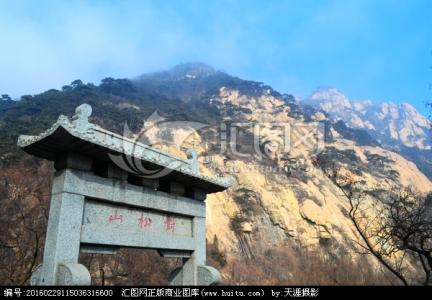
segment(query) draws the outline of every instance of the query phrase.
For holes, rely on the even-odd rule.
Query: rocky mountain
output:
[[[385,148],[398,152],[410,160],[414,161],[422,170],[426,174],[432,179],[432,148],[431,144],[432,138],[432,125],[430,121],[416,110],[411,104],[407,103],[396,104],[389,102],[375,104],[370,100],[350,100],[338,90],[334,88],[329,88],[325,89],[319,89],[303,102],[325,112],[332,118],[336,120],[342,120],[348,127],[365,130]]]
[[[262,83],[236,78],[202,64],[193,63],[179,66],[167,71],[143,75],[130,80],[107,78],[98,85],[76,81],[60,90],[51,90],[38,95],[24,97],[10,106],[3,108],[0,117],[1,157],[0,188],[1,214],[0,223],[5,233],[0,241],[2,245],[12,245],[17,236],[26,236],[26,244],[21,244],[19,250],[0,252],[0,281],[4,282],[8,271],[18,264],[20,272],[14,272],[15,279],[8,282],[26,282],[29,270],[40,261],[49,199],[49,178],[54,168],[45,162],[27,156],[15,147],[17,134],[34,134],[50,126],[60,114],[72,115],[74,107],[85,102],[93,106],[94,116],[92,121],[110,130],[122,133],[125,121],[137,136],[145,135],[147,142],[165,151],[185,158],[184,148],[193,147],[199,152],[200,172],[207,174],[232,175],[237,184],[225,192],[209,196],[207,200],[207,238],[209,263],[220,269],[226,284],[399,284],[396,278],[382,267],[373,255],[364,251],[361,239],[349,216],[350,204],[340,189],[324,171],[323,164],[338,163],[345,176],[360,179],[368,193],[364,203],[368,208],[362,217],[367,221],[377,220],[375,212],[379,212],[383,191],[411,186],[424,195],[432,190],[432,183],[419,169],[417,165],[398,153],[382,147],[369,132],[330,118],[327,113],[311,107],[301,107],[291,95],[281,94]],[[133,283],[140,284],[161,283],[166,274],[175,267],[176,261],[164,261],[141,251],[121,252],[116,256],[83,256],[82,261],[88,265],[96,284]],[[203,129],[186,135],[181,146],[173,146],[173,142],[184,136],[185,131],[182,127],[159,126],[173,121],[192,121],[204,124]],[[408,258],[403,265],[410,278],[415,280],[419,266]],[[149,131],[148,125],[156,110],[160,118]],[[345,98],[337,96],[341,103],[353,106]],[[142,271],[149,268],[153,270],[150,274]]]
[[[263,90],[271,94],[280,95],[270,87],[261,82],[257,82],[248,80],[244,80],[230,75],[222,71],[216,70],[206,64],[195,62],[178,65],[169,70],[144,74],[134,79],[134,83],[142,90],[150,90],[172,98],[179,98],[183,101],[187,102],[201,99],[217,93],[220,87],[234,88],[245,94],[252,95],[259,95]]]

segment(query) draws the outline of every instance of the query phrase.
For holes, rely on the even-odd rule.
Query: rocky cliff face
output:
[[[306,102],[322,109],[336,119],[342,120],[350,127],[366,129],[380,142],[386,145],[390,145],[401,144],[407,147],[413,147],[424,150],[431,149],[431,142],[432,137],[431,130],[431,122],[422,115],[411,105],[407,103],[403,103],[398,105],[390,102],[374,105],[371,100],[357,101],[351,101],[336,88],[317,90]]]
[[[431,145],[432,137],[431,122],[417,111],[413,106],[408,103],[396,104],[389,102],[387,103],[375,104],[370,100],[366,100],[352,101],[335,88],[317,90],[310,98],[305,100],[303,103],[325,112],[333,119],[343,121],[348,127],[366,132],[378,142],[383,148],[397,152],[407,159],[415,163],[424,174],[430,179],[432,179],[432,150]]]
[[[432,190],[432,183],[419,168],[425,165],[408,158],[406,152],[397,153],[390,147],[382,147],[362,129],[366,129],[383,143],[390,142],[401,148],[418,149],[411,157],[418,157],[418,151],[428,151],[427,134],[427,121],[408,105],[375,107],[369,102],[352,102],[335,90],[322,91],[311,99],[320,104],[321,108],[302,107],[289,95],[284,95],[261,83],[239,79],[201,64],[178,67],[170,71],[142,76],[134,80],[106,78],[100,86],[81,84],[67,87],[62,91],[51,90],[39,95],[23,98],[0,113],[0,134],[3,138],[0,183],[2,201],[14,207],[21,197],[12,197],[18,189],[29,195],[36,195],[45,211],[34,215],[34,209],[30,206],[23,220],[19,210],[11,210],[14,216],[1,219],[9,236],[16,237],[18,229],[32,234],[24,221],[31,220],[37,224],[39,240],[35,245],[30,237],[20,256],[11,252],[1,254],[2,270],[14,269],[14,265],[21,264],[21,268],[30,272],[32,267],[41,257],[49,194],[49,187],[41,187],[33,162],[29,163],[16,151],[13,165],[11,159],[17,134],[38,133],[47,128],[59,114],[71,114],[78,104],[87,102],[95,107],[95,123],[120,133],[125,120],[133,131],[142,136],[147,143],[185,158],[184,149],[192,146],[199,152],[200,172],[207,174],[233,175],[237,183],[226,192],[210,195],[207,200],[207,226],[208,260],[221,271],[226,284],[379,284],[397,283],[392,276],[382,270],[374,257],[364,251],[356,229],[348,216],[349,203],[340,190],[316,163],[318,156],[328,163],[339,162],[346,173],[363,180],[364,184],[371,192],[367,199],[371,213],[379,209],[380,191],[411,185],[423,194]],[[126,252],[116,257],[89,258],[89,267],[97,278],[96,283],[152,283],[159,283],[166,274],[151,272],[144,274],[142,269],[151,267],[147,261],[156,261],[157,268],[168,274],[177,263],[165,264],[154,255],[142,257],[139,251]],[[13,180],[10,172],[30,175]],[[50,173],[53,167],[43,163],[43,172]],[[11,282],[24,282],[28,276],[23,273],[21,281],[7,279]],[[332,121],[331,115],[348,123]],[[163,126],[178,121],[180,126]],[[8,216],[7,207],[3,206],[3,216]],[[406,268],[412,270],[416,268],[408,262]],[[111,275],[106,282],[102,273]],[[182,128],[181,121],[186,121],[186,128]],[[151,114],[156,110],[163,116]],[[372,216],[365,213],[365,221]],[[158,275],[151,279],[149,273]]]
[[[326,128],[330,133],[315,131],[320,121],[325,121],[327,117],[318,111],[308,118],[300,112],[296,104],[285,99],[265,92],[258,96],[245,95],[233,88],[221,87],[217,93],[205,100],[210,108],[220,113],[220,121],[236,130],[229,132],[237,138],[225,147],[230,149],[221,150],[219,128],[211,128],[204,135],[193,134],[184,143],[196,146],[201,158],[201,171],[210,174],[232,174],[238,183],[227,192],[209,196],[208,200],[207,237],[210,244],[217,238],[218,249],[227,256],[228,264],[222,268],[224,278],[229,282],[236,282],[237,278],[232,264],[238,260],[255,261],[263,260],[276,268],[280,260],[291,261],[292,265],[298,264],[305,253],[321,253],[320,257],[347,258],[353,263],[361,261],[372,270],[379,270],[379,265],[373,257],[366,255],[358,245],[360,239],[347,214],[349,207],[347,200],[333,183],[313,162],[317,154],[324,154],[327,159],[343,161],[348,172],[355,169],[359,177],[363,178],[371,189],[389,189],[395,186],[413,186],[421,192],[426,193],[432,189],[432,183],[414,164],[398,154],[377,146],[361,146],[350,140],[345,139],[334,129]],[[275,282],[302,282],[291,278],[293,274],[288,271],[279,270],[281,277]],[[343,106],[352,109],[353,105],[339,94],[337,108]],[[284,147],[284,125],[289,127],[289,149]],[[381,120],[395,117],[389,108]],[[258,153],[254,145],[258,143],[261,147]],[[329,134],[333,137],[326,140],[324,136]],[[272,256],[275,250],[280,254]],[[250,283],[250,279],[242,279]],[[296,269],[291,266],[291,272]]]

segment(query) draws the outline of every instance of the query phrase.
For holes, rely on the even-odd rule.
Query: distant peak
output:
[[[417,111],[415,107],[409,103],[405,102],[403,103],[401,103],[400,106],[405,110],[410,112],[417,113]]]
[[[333,87],[329,87],[331,88],[320,88],[315,91],[310,98],[310,100],[315,101],[322,101],[331,102],[335,104],[336,105],[344,107],[351,107],[351,104],[347,97],[340,91]]]
[[[138,79],[148,79],[165,81],[174,80],[189,80],[208,77],[222,72],[216,70],[210,66],[204,63],[200,62],[189,62],[174,66],[171,69],[143,74],[138,77]]]
[[[181,64],[174,67],[168,72],[173,73],[179,76],[188,76],[203,77],[215,74],[217,72],[215,69],[208,65],[204,63],[200,62],[190,62],[182,64]]]

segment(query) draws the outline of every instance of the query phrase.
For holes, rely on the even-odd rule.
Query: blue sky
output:
[[[201,61],[239,77],[265,82],[282,92],[287,92],[303,98],[307,97],[318,87],[329,86],[338,88],[351,99],[370,99],[377,101],[409,102],[426,114],[424,102],[432,97],[432,1],[401,0],[347,1],[255,1],[251,0],[239,1],[84,1],[0,0],[0,93],[7,93],[14,97],[24,94],[34,94],[50,88],[58,88],[78,78],[86,82],[98,83],[104,77],[133,77],[142,73],[169,68],[179,63],[191,61]]]

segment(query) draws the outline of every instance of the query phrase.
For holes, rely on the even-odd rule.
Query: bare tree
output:
[[[418,258],[425,274],[423,282],[424,285],[432,285],[432,192],[427,195],[422,195],[411,188],[405,188],[405,189],[390,193],[389,201],[386,203],[389,209],[386,220],[386,226],[382,228],[383,232],[391,237],[399,249],[410,252]]]
[[[365,183],[354,179],[349,172],[344,173],[341,166],[338,163],[326,160],[318,155],[315,159],[314,164],[320,167],[327,176],[338,188],[341,193],[348,201],[349,207],[348,216],[360,238],[361,242],[354,241],[377,259],[379,263],[400,280],[402,284],[408,285],[408,281],[405,277],[403,270],[403,264],[405,256],[392,242],[391,236],[385,234],[381,230],[383,223],[385,211],[383,207],[366,204],[366,199],[372,199],[368,195],[368,191],[364,189]],[[398,259],[394,260],[397,254]]]
[[[367,188],[365,182],[359,180],[355,180],[349,171],[345,170],[338,163],[326,161],[317,156],[315,162],[341,191],[343,196],[348,200],[349,206],[348,214],[362,242],[358,244],[371,254],[389,271],[405,285],[416,282],[412,280],[409,282],[405,264],[407,257],[416,264],[421,265],[424,271],[424,277],[420,282],[425,285],[432,285],[432,193],[424,196],[411,187],[394,187],[389,190],[383,189],[378,193]]]
[[[46,164],[38,165],[33,162],[31,166],[24,166],[24,162],[8,167],[2,167],[0,174],[0,225],[2,229],[0,237],[0,281],[4,284],[16,284],[20,285],[28,283],[31,275],[35,267],[40,263],[45,236],[45,229],[47,221],[49,193],[50,189],[49,182],[50,182],[51,170]]]

